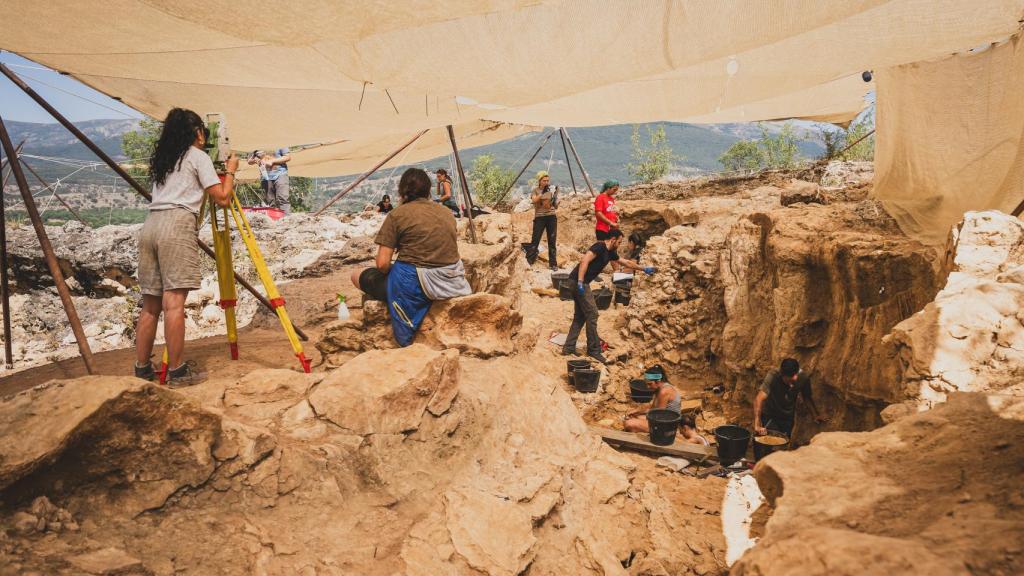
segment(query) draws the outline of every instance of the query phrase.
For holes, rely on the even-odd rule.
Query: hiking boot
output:
[[[137,365],[134,366],[134,374],[136,378],[138,378],[149,381],[154,381],[157,377],[157,372],[151,362],[147,362],[145,366],[141,367]]]
[[[598,362],[605,365],[610,364],[607,358],[599,352],[597,353],[588,353],[588,356]]]
[[[561,355],[566,356],[578,356],[578,355],[575,350],[570,350],[563,348],[561,351]]]
[[[186,387],[198,384],[206,380],[206,374],[195,372],[196,365],[194,361],[187,361],[177,368],[172,370],[168,370],[166,384],[170,387]]]

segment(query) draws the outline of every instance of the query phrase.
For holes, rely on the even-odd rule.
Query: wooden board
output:
[[[602,427],[590,426],[590,431],[602,437],[607,443],[627,448],[679,457],[700,463],[706,459],[717,460],[717,450],[713,447],[687,443],[678,440],[671,446],[659,446],[651,443],[647,434],[621,431]]]

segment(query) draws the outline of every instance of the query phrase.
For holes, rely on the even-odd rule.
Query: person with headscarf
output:
[[[541,171],[536,174],[537,186],[532,190],[530,198],[535,210],[532,238],[530,243],[525,247],[527,260],[532,266],[539,254],[539,243],[542,237],[546,232],[547,238],[549,269],[558,271],[556,246],[557,230],[557,189],[551,189],[549,172]]]
[[[135,377],[154,381],[157,373],[151,361],[157,326],[162,312],[168,360],[167,385],[186,386],[201,382],[204,378],[194,371],[194,362],[183,361],[185,334],[185,302],[189,291],[200,288],[201,275],[197,228],[199,211],[205,193],[218,206],[227,207],[231,201],[238,160],[233,153],[225,163],[226,172],[222,184],[209,155],[203,150],[210,135],[198,113],[176,107],[168,113],[149,163],[149,173],[152,183],[152,200],[139,237],[138,278],[142,299],[142,308],[136,328],[136,350]]]
[[[651,410],[660,409],[669,410],[681,415],[681,405],[682,397],[680,392],[668,382],[664,369],[659,363],[645,369],[644,380],[649,390],[653,392],[651,403],[648,409],[633,412],[626,416],[623,426],[625,431],[640,432],[649,432],[649,424],[645,415]]]
[[[608,239],[610,231],[619,229],[618,218],[614,197],[619,190],[619,183],[615,180],[608,180],[603,184],[601,193],[595,199],[594,204],[596,223],[596,240],[601,241]]]

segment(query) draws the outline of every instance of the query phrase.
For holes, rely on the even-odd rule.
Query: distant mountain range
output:
[[[735,142],[744,139],[756,138],[760,132],[756,124],[697,125],[665,122],[639,126],[642,142],[647,143],[647,127],[664,126],[669,144],[682,159],[672,170],[678,174],[721,171],[717,158]],[[631,155],[631,124],[569,129],[571,137],[595,186],[607,179],[617,179],[625,183],[631,181],[627,166]],[[96,161],[95,156],[60,125],[7,121],[7,126],[15,143],[25,140],[23,152],[31,155]],[[467,171],[476,157],[486,154],[492,155],[497,163],[518,171],[537,145],[545,131],[486,146],[465,150],[463,160]],[[78,123],[78,127],[106,152],[119,161],[125,161],[121,148],[121,135],[135,128],[137,120],[95,120]],[[555,134],[538,155],[528,174],[548,168],[557,184],[569,186],[569,176],[560,139]],[[797,129],[801,154],[814,158],[824,151],[812,125],[801,122]],[[46,178],[51,180],[68,175],[75,167],[38,159],[29,159],[30,164]],[[111,184],[111,175],[108,169],[98,171],[82,170],[64,182],[70,184]],[[430,168],[448,166],[448,158],[440,158],[417,164]],[[574,164],[574,173],[579,187],[584,185]],[[778,124],[769,124],[769,130],[778,130]],[[330,184],[330,179],[320,179],[321,183]],[[528,178],[525,174],[520,185]]]

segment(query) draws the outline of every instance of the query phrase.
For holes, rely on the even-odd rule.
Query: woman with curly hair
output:
[[[136,348],[135,377],[154,380],[157,375],[151,361],[157,326],[162,311],[164,318],[164,333],[168,355],[168,385],[186,386],[198,383],[203,379],[194,372],[194,363],[183,361],[185,326],[184,306],[188,292],[201,286],[200,253],[197,241],[198,216],[204,193],[219,206],[229,206],[239,160],[232,154],[226,162],[226,172],[223,185],[204,146],[209,136],[201,116],[190,110],[175,108],[168,113],[149,164],[149,174],[152,184],[152,201],[139,238],[138,280],[143,297],[142,308],[136,329]]]

